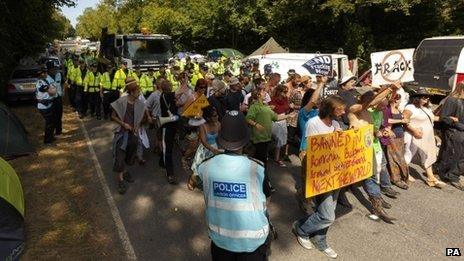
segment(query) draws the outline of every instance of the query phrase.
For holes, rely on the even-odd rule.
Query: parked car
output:
[[[10,79],[6,87],[7,99],[8,102],[13,102],[21,100],[35,100],[36,85],[39,66],[27,67],[20,66],[15,68],[11,75]]]

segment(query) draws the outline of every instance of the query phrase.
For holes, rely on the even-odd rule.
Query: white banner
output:
[[[372,73],[372,86],[379,86],[385,84],[390,84],[398,81],[401,82],[407,82],[414,81],[413,55],[415,49],[402,49],[400,50],[396,50],[372,53],[371,55]]]

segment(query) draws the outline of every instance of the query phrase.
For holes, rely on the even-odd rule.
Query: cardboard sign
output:
[[[372,86],[379,86],[385,84],[391,84],[397,81],[402,82],[407,82],[414,81],[413,55],[415,49],[404,49],[400,50],[397,50],[381,52],[371,53],[372,75]]]
[[[202,111],[202,108],[209,106],[209,103],[205,95],[202,95],[199,97],[186,108],[182,114],[182,116],[186,117],[190,117],[201,116]]]
[[[329,55],[323,55],[312,58],[305,63],[302,66],[307,69],[310,74],[319,75],[323,75],[327,76],[332,75],[332,57]]]
[[[336,132],[329,134],[312,136],[308,137],[306,177],[306,197],[311,197],[344,187],[370,177],[373,173],[373,125],[368,125],[356,130],[349,130],[341,132]]]

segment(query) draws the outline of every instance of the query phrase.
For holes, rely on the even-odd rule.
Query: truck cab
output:
[[[128,68],[131,68],[138,65],[142,71],[146,71],[148,68],[159,69],[163,65],[167,65],[169,60],[173,55],[173,46],[171,36],[160,34],[129,34],[125,35],[115,35],[114,44],[117,56],[122,60],[127,62]]]

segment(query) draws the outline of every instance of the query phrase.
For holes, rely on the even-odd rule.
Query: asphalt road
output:
[[[157,166],[158,158],[152,151],[145,151],[146,166],[131,166],[130,171],[136,179],[135,183],[129,185],[127,193],[123,196],[117,193],[115,179],[112,170],[111,142],[112,138],[112,123],[86,119],[85,124],[95,150],[136,254],[139,260],[210,260],[209,247],[210,243],[204,220],[204,208],[203,195],[198,191],[192,192],[186,189],[187,174],[180,168],[180,153],[175,149],[175,171],[181,183],[176,186],[169,185],[166,180],[164,171]],[[366,216],[369,212],[365,206],[367,199],[361,187],[355,197],[350,191],[347,195],[354,208],[336,220],[328,234],[328,242],[339,254],[339,260],[450,260],[445,255],[445,247],[459,247],[464,255],[464,193],[448,186],[441,190],[427,187],[419,178],[408,191],[403,191],[397,200],[385,199],[394,206],[387,212],[398,219],[394,225],[370,221]],[[326,260],[325,256],[317,250],[306,250],[299,245],[291,232],[291,223],[304,215],[299,209],[295,197],[295,181],[299,176],[300,165],[296,158],[292,157],[293,164],[285,169],[271,164],[271,177],[278,191],[272,197],[269,207],[271,218],[279,234],[279,238],[272,243],[272,252],[270,260]],[[422,171],[416,167],[412,174],[418,179]]]

